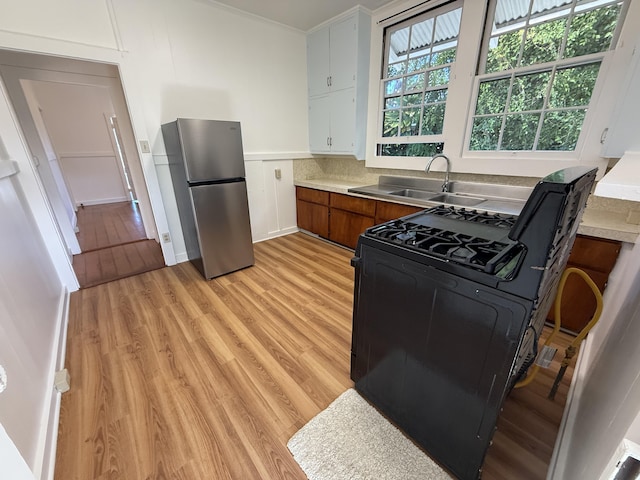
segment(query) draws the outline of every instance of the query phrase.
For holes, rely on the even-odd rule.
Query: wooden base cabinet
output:
[[[614,267],[622,244],[618,241],[578,235],[571,252],[567,266],[579,268],[586,272],[598,287],[601,293],[604,292],[610,273]],[[596,309],[596,301],[590,288],[579,275],[572,274],[567,280],[563,293],[561,311],[561,326],[566,329],[577,333],[581,331],[591,319]],[[547,320],[551,322],[555,322],[554,308],[548,313]]]
[[[375,224],[379,224],[424,210],[424,208],[381,201],[377,201],[375,219]]]
[[[359,235],[367,229],[375,224],[376,201],[342,194],[330,193],[329,226],[329,239],[347,247],[355,249]]]
[[[313,233],[315,233],[324,238],[329,238],[329,211],[327,206],[320,205],[298,200],[297,203],[297,219],[298,227]]]
[[[298,227],[318,235],[325,238],[329,238],[329,192],[300,187],[296,187],[296,195],[297,223]]]
[[[298,227],[344,246],[355,249],[359,235],[372,226],[423,210],[423,208],[364,198],[302,187],[296,187],[297,209],[297,217]]]

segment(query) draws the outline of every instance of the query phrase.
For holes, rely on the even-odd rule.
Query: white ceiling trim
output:
[[[211,7],[211,6],[225,10],[231,13],[265,23],[275,25],[299,33],[306,33],[305,31],[295,27],[258,15],[229,5],[215,0],[191,0]]]

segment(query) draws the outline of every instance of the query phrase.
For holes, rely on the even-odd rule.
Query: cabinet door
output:
[[[342,245],[355,249],[356,247],[359,235],[366,229],[374,225],[374,219],[371,217],[339,210],[331,207],[329,219],[329,239]]]
[[[330,48],[330,62],[331,90],[334,91],[356,86],[355,85],[357,62],[357,23],[356,16],[353,16],[331,27],[329,40]]]
[[[326,153],[331,151],[330,144],[331,130],[330,132],[331,112],[331,104],[329,96],[324,96],[309,98],[309,137],[310,151],[313,153]]]
[[[347,89],[330,93],[330,112],[331,152],[336,153],[346,153],[351,154],[354,150],[356,130],[355,132],[356,119],[355,98],[355,88]]]
[[[330,53],[329,28],[325,28],[312,33],[307,36],[307,58],[308,84],[309,96],[324,94],[329,93],[330,59]]]
[[[328,230],[329,226],[328,215],[329,208],[325,206],[299,200],[296,202],[297,210],[297,219],[298,227],[313,233],[317,234],[322,237],[328,238],[329,234]]]

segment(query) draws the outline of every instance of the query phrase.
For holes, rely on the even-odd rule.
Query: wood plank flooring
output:
[[[79,230],[77,237],[82,253],[99,249],[115,246],[146,239],[146,235],[139,208],[135,202],[119,202],[114,203],[84,206],[78,209],[77,218]]]
[[[142,240],[135,242],[94,250],[74,256],[73,261],[73,268],[81,288],[87,288],[164,267],[165,264],[160,245],[154,240]]]
[[[73,268],[82,289],[164,267],[165,263],[160,246],[156,241],[147,239],[138,205],[132,201],[116,203],[86,206],[78,209],[78,231],[77,236],[82,253],[73,257]]]
[[[353,384],[349,377],[353,285],[352,252],[300,233],[255,244],[256,266],[206,282],[188,262],[72,293],[66,365],[71,375],[71,390],[63,395],[55,479],[59,480],[154,479],[302,479],[306,478],[286,448],[288,438]],[[485,465],[484,479],[544,479],[572,372],[567,372],[554,403],[545,398],[555,373],[543,372],[531,386],[513,392],[507,403]]]

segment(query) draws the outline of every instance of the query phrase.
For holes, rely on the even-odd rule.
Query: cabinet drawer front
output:
[[[336,208],[373,217],[375,215],[376,205],[376,201],[368,199],[361,198],[335,193],[330,193],[330,206]]]
[[[376,223],[381,223],[399,218],[423,210],[423,208],[380,201],[378,200],[376,210]]]
[[[297,199],[313,203],[324,205],[329,205],[329,192],[318,190],[302,187],[296,187],[296,195]]]

